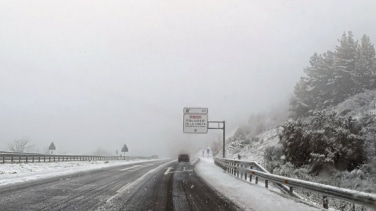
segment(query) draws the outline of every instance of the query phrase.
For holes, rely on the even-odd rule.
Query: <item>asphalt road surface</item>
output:
[[[179,163],[176,161],[151,161],[151,162],[131,164],[69,175],[65,176],[25,183],[18,185],[8,186],[0,188],[0,210],[112,210],[146,210],[154,211],[165,210],[169,211],[176,210],[203,210],[207,211],[214,210],[240,210],[237,206],[210,188],[203,180],[196,175],[193,164],[183,162]]]

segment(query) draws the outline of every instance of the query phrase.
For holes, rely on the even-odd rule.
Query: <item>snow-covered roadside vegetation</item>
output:
[[[241,126],[232,137],[227,140],[227,157],[237,159],[257,161],[266,167],[271,172],[279,175],[291,177],[362,191],[376,193],[376,60],[374,47],[367,36],[363,36],[360,41],[355,41],[351,32],[343,34],[335,51],[328,51],[322,55],[314,54],[310,60],[310,66],[304,69],[306,75],[297,84],[288,110],[259,115],[251,115],[248,124]],[[304,193],[310,198],[318,197],[311,193]],[[341,203],[335,206],[341,208]]]
[[[317,154],[311,158],[317,157],[323,159],[327,159],[326,162],[318,163],[318,161],[297,166],[287,159],[286,152],[281,142],[281,135],[285,129],[281,126],[275,126],[274,128],[266,129],[258,135],[254,135],[250,133],[247,135],[240,135],[241,131],[244,131],[244,127],[235,134],[227,145],[227,157],[234,159],[239,159],[239,155],[242,160],[249,160],[256,161],[263,165],[271,172],[279,175],[302,179],[323,184],[327,184],[339,187],[368,192],[376,193],[376,166],[375,157],[371,154],[372,148],[369,144],[373,144],[372,139],[368,139],[368,147],[363,147],[369,150],[364,154],[368,155],[365,161],[361,164],[352,169],[339,169],[335,168],[333,161],[324,155],[320,157]],[[336,107],[331,108],[331,111],[349,110],[346,105],[354,105],[354,101],[359,101],[359,97],[363,98],[364,95],[369,95],[370,91],[354,96]],[[310,192],[297,189],[299,193],[314,201],[320,202],[323,196]],[[352,111],[357,120],[363,119],[361,113],[367,115],[367,110],[367,105],[362,110],[358,106],[346,115],[351,115]],[[352,205],[345,204],[338,200],[330,200],[331,206],[338,208],[349,207]],[[375,133],[363,133],[369,130],[364,126],[362,129],[362,137],[372,137]],[[296,149],[297,151],[308,146],[303,144]],[[248,127],[249,131],[253,130],[250,124]],[[373,99],[372,95],[367,99]],[[341,116],[346,120],[347,116]],[[285,124],[291,124],[290,121]],[[283,121],[279,124],[283,125]]]

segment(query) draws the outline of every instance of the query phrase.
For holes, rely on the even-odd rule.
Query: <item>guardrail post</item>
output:
[[[268,180],[265,180],[265,188],[268,188]]]
[[[328,206],[328,197],[324,195],[323,198],[323,207],[326,209],[330,208]]]
[[[3,155],[3,163],[5,163],[5,155]]]
[[[13,163],[14,158],[15,157],[11,156],[11,163]]]
[[[292,194],[293,192],[293,187],[291,185],[289,188],[289,193]]]
[[[255,184],[258,184],[258,177],[256,176],[255,180]]]
[[[25,162],[28,163],[28,156],[26,156]]]
[[[249,181],[252,182],[252,173],[250,173],[249,177]],[[253,165],[251,165],[250,167],[251,171],[253,169]]]
[[[237,164],[237,177],[240,177],[240,164],[241,163]]]

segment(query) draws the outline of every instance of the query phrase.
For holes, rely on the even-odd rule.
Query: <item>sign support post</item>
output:
[[[222,145],[223,144],[222,148],[223,152],[223,158],[225,158],[225,121],[208,121],[209,124],[207,125],[210,125],[210,123],[215,124],[217,124],[217,127],[208,127],[208,129],[221,129],[223,132],[222,139],[223,137],[223,141]]]

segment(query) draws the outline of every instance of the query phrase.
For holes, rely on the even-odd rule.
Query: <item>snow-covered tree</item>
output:
[[[213,141],[210,146],[210,147],[212,151],[213,156],[216,156],[222,149],[222,145],[220,141]]]
[[[365,35],[364,34],[357,49],[357,55],[355,73],[355,78],[358,88],[359,86],[359,91],[362,91],[366,89],[376,89],[376,63],[375,50],[374,46],[371,42],[369,37]]]
[[[348,32],[343,34],[335,51],[328,51],[323,54],[319,54],[315,53],[310,59],[310,65],[304,69],[306,76],[302,77],[295,87],[293,96],[290,101],[290,105],[291,117],[295,118],[311,116],[313,112],[321,110],[340,103],[349,97],[368,89],[376,89],[376,64],[375,49],[368,36],[364,35],[360,42],[355,40],[352,33]]]
[[[328,164],[342,170],[346,169],[350,170],[355,168],[364,163],[366,159],[365,148],[365,140],[361,134],[361,125],[355,120],[350,117],[348,118],[338,117],[335,113],[315,112],[312,118],[303,123],[301,120],[294,121],[290,121],[284,124],[282,133],[280,135],[280,141],[284,149],[287,160],[296,166],[301,166],[306,164],[313,165],[317,165]]]
[[[336,47],[334,69],[334,75],[335,73],[334,82],[334,93],[333,95],[334,99],[334,103],[338,104],[347,98],[357,93],[357,89],[356,84],[354,79],[355,75],[355,68],[357,52],[357,48],[358,42],[354,40],[352,32],[348,32],[343,34],[341,39],[339,41],[340,44]]]

